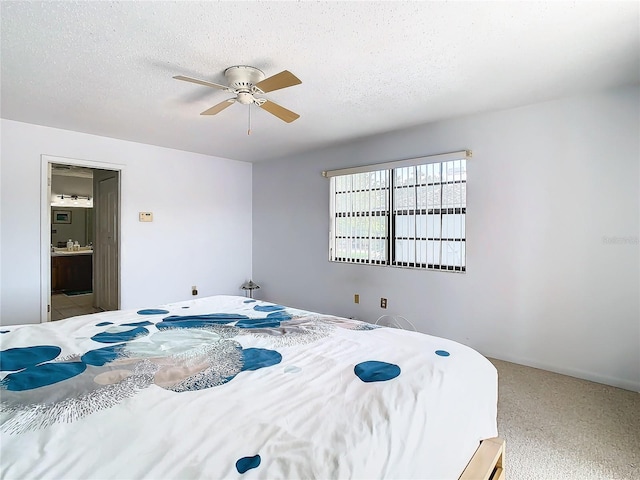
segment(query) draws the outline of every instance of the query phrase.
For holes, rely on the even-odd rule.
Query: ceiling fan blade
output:
[[[292,86],[303,83],[296,76],[289,71],[285,70],[277,74],[258,82],[255,86],[263,93],[265,93]]]
[[[199,115],[214,115],[220,112],[231,105],[236,102],[235,98],[231,98],[231,99],[224,100],[224,101],[206,110]]]
[[[226,86],[205,81],[193,78],[180,75],[172,77],[176,79],[193,83],[214,88],[226,90],[230,90],[228,86]]]
[[[271,101],[267,100],[259,106],[263,109],[274,115],[284,121],[288,123],[292,122],[301,116]]]

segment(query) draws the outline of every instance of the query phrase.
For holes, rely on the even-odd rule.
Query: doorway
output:
[[[79,315],[120,308],[120,181],[122,165],[42,155],[43,180],[42,225],[42,262],[41,273],[42,307],[41,322],[58,320]]]

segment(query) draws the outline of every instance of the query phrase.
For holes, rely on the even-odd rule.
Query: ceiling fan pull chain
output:
[[[250,135],[251,133],[251,104],[249,104],[249,108],[248,126],[248,130],[247,135]]]

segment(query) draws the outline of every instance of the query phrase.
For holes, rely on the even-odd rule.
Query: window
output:
[[[466,240],[465,236],[466,204],[466,159],[471,153],[466,151],[370,166],[325,172],[330,179],[331,189],[331,205],[330,261],[385,265],[414,268],[464,272],[466,268]]]
[[[389,221],[389,171],[383,170],[333,177],[331,178],[333,220],[332,251],[332,260],[336,261],[377,264],[386,264],[388,259]]]

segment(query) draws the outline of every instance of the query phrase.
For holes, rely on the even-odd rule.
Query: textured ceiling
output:
[[[622,85],[640,83],[639,2],[122,2],[15,2],[1,1],[1,114],[4,118],[246,161],[259,161],[454,116],[512,107]],[[288,68],[303,84],[264,95],[269,99],[302,115],[289,125],[259,108],[251,109],[252,133],[247,136],[248,106],[236,104],[214,116],[199,116],[201,112],[230,96],[222,91],[172,79],[173,75],[185,75],[225,84],[224,68],[234,65],[253,65],[270,76]]]

